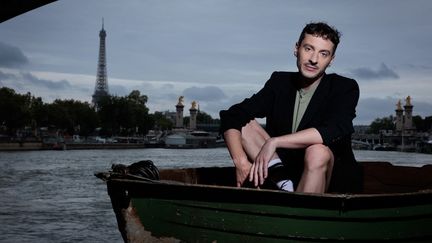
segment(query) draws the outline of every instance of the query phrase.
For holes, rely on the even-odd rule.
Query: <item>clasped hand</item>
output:
[[[258,186],[263,184],[268,175],[268,164],[269,162],[273,157],[276,151],[276,144],[274,138],[268,138],[262,147],[256,158],[250,170],[249,177],[249,181],[251,182],[253,181],[255,187],[259,187]]]

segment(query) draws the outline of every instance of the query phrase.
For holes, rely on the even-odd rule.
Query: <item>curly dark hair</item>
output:
[[[310,34],[312,35],[321,37],[325,39],[329,39],[334,45],[333,51],[333,55],[336,51],[336,49],[340,41],[341,33],[335,28],[323,22],[313,22],[306,25],[301,33],[300,38],[299,36],[298,44],[300,44],[303,40],[304,39],[306,34]]]

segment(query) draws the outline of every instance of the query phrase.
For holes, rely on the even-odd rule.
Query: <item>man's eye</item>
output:
[[[330,55],[330,53],[328,52],[321,52],[321,56],[326,58],[327,57],[331,56]]]

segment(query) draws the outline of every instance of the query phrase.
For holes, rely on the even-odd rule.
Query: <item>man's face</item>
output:
[[[301,43],[297,43],[295,47],[295,55],[297,58],[297,66],[299,71],[305,78],[310,79],[315,81],[320,79],[324,73],[327,67],[330,65],[334,58],[333,47],[334,49],[334,44],[328,39],[308,34],[306,34],[305,37]]]

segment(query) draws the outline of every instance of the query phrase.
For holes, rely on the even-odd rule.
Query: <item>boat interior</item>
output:
[[[363,182],[363,190],[360,194],[371,194],[404,193],[432,190],[432,165],[425,165],[421,167],[397,166],[387,162],[361,162],[364,177]],[[235,186],[235,171],[234,167],[214,167],[206,168],[167,169],[160,170],[160,179],[167,181],[174,181],[183,183],[196,184],[226,186]]]

